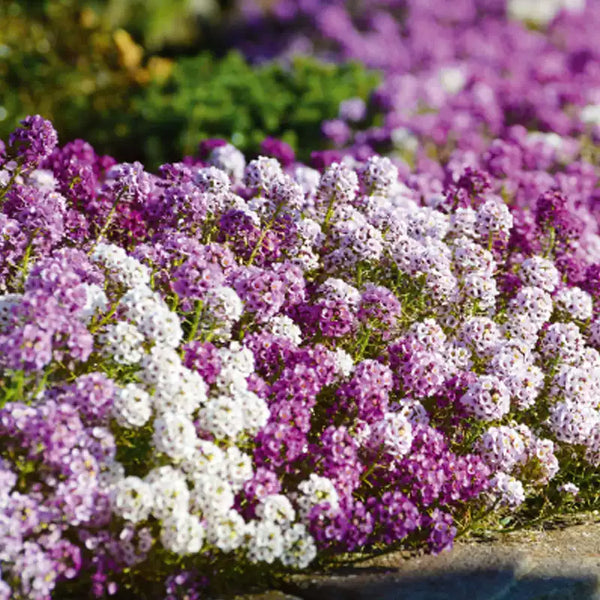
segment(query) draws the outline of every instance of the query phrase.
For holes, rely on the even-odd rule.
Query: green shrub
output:
[[[161,51],[167,48],[197,48],[201,45],[206,45],[212,33],[219,25],[223,16],[233,9],[233,0],[94,0],[97,10],[102,12],[108,24],[113,27],[122,27],[129,31],[147,50]]]
[[[137,128],[136,137],[144,138],[144,158],[153,165],[170,160],[175,160],[178,155],[194,153],[199,140],[208,137],[224,137],[246,153],[255,153],[266,136],[278,137],[289,143],[299,154],[301,159],[308,158],[302,150],[324,148],[327,142],[321,132],[321,121],[337,117],[340,101],[352,97],[367,98],[379,81],[379,76],[356,63],[337,65],[322,62],[306,57],[296,57],[289,66],[278,63],[269,63],[254,68],[237,53],[233,52],[220,61],[207,54],[179,60],[175,65],[170,79],[163,83],[153,83],[133,102],[134,127],[129,135]]]

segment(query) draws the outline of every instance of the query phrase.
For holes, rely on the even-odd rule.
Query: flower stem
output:
[[[195,309],[194,318],[190,332],[187,338],[188,343],[194,340],[196,336],[198,329],[204,303],[200,300],[195,301]]]
[[[127,190],[125,187],[117,196],[114,200],[106,220],[103,226],[95,240],[92,246],[88,252],[88,256],[92,254],[97,245],[101,242],[103,238],[106,234],[114,216],[118,204],[120,200],[124,194]]]
[[[13,172],[7,184],[0,192],[0,204],[1,204],[8,191],[9,191],[16,179],[21,172],[21,165],[18,165]]]
[[[282,208],[283,204],[281,202],[276,208],[272,218],[267,225],[262,231],[248,260],[247,266],[251,266],[267,234],[273,226]]]

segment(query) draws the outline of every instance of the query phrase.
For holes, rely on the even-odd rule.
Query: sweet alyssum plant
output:
[[[593,503],[600,455],[599,387],[600,383],[600,328],[593,307],[600,290],[593,252],[594,236],[557,187],[545,190],[533,202],[505,201],[498,192],[500,178],[462,166],[439,182],[441,193],[421,195],[418,177],[401,178],[390,159],[374,155],[362,162],[346,159],[319,172],[297,163],[283,168],[276,159],[261,157],[248,163],[234,146],[218,144],[199,165],[166,164],[153,176],[138,163],[118,164],[79,141],[59,148],[53,125],[36,115],[25,119],[4,147],[0,179],[0,598],[101,597],[124,593],[142,598],[194,598],[229,581],[304,568],[347,552],[376,552],[403,546],[440,552],[485,514],[495,521],[542,502],[557,505],[561,498]]]

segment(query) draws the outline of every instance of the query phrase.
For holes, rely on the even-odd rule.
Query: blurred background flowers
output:
[[[142,160],[149,169],[197,152],[198,142],[207,137],[225,138],[250,156],[257,154],[265,137],[279,138],[290,144],[301,160],[309,160],[311,151],[327,150],[363,158],[377,151],[412,166],[429,158],[445,164],[454,151],[484,153],[493,139],[520,139],[532,132],[538,137],[530,143],[559,144],[568,157],[571,138],[582,139],[587,158],[594,156],[600,123],[600,59],[596,38],[600,23],[600,3],[596,0],[462,0],[443,2],[432,0],[53,0],[40,1],[8,0],[0,4],[0,136],[5,137],[25,115],[38,113],[54,122],[62,144],[79,137],[120,161]]]

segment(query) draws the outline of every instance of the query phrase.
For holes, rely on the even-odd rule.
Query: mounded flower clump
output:
[[[53,125],[36,115],[25,120],[3,147],[0,181],[0,598],[44,599],[62,593],[101,597],[120,593],[159,598],[191,598],[244,574],[298,570],[340,554],[408,547],[440,552],[485,514],[497,522],[528,507],[594,499],[600,453],[600,319],[595,319],[600,291],[600,257],[593,170],[581,161],[564,168],[559,156],[513,140],[510,152],[530,160],[518,171],[474,169],[451,163],[402,177],[389,157],[347,158],[320,171],[290,161],[261,157],[248,163],[235,147],[215,141],[203,144],[206,160],[163,165],[155,176],[138,164],[117,164],[80,140],[59,148]],[[288,150],[272,141],[272,154]]]

